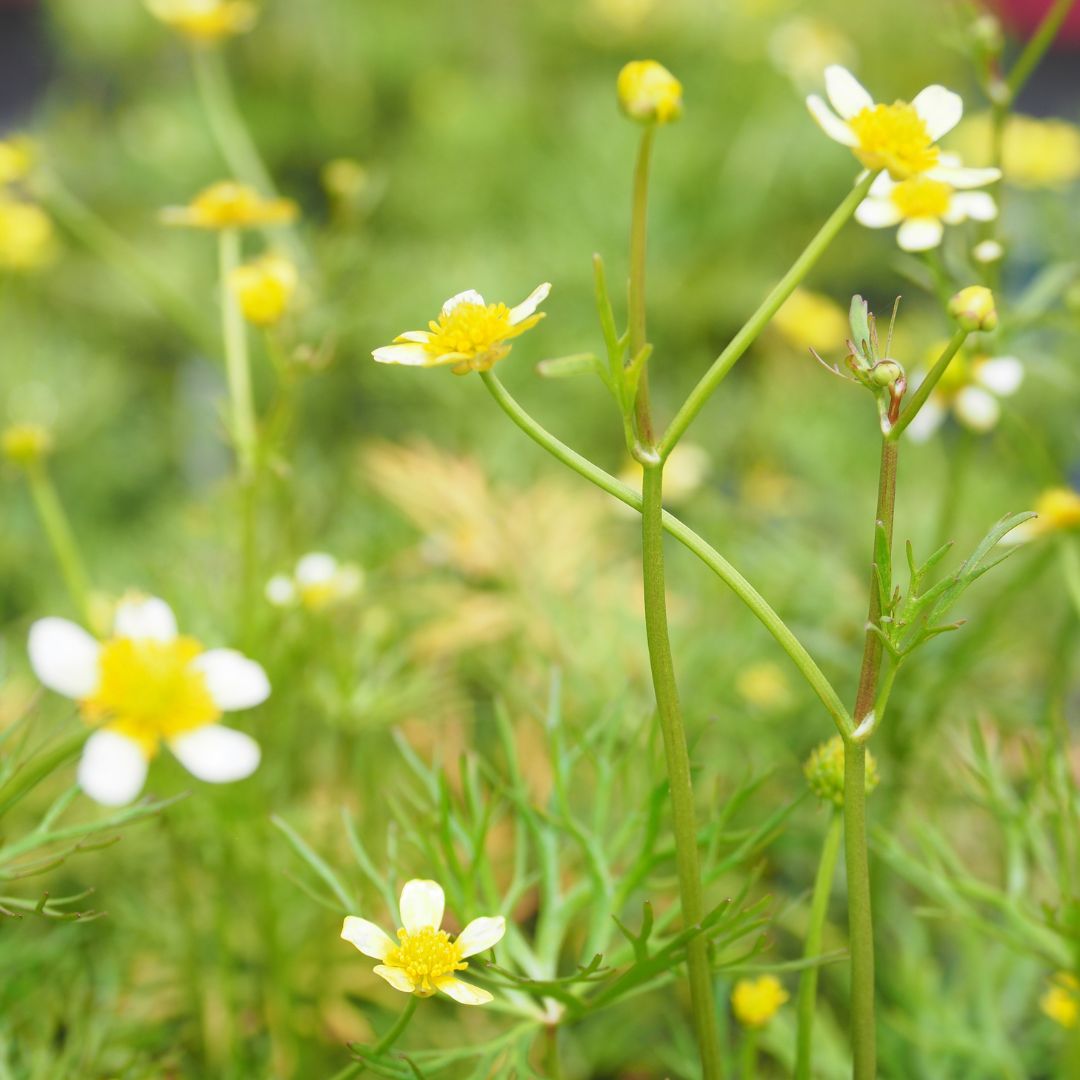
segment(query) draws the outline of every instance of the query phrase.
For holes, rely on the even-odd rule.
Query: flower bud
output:
[[[664,66],[653,60],[631,61],[620,70],[617,81],[617,94],[620,107],[630,119],[643,123],[667,123],[678,119],[682,113],[682,85]]]
[[[838,808],[842,808],[844,801],[844,763],[845,759],[843,739],[838,735],[816,747],[804,765],[804,774],[812,792],[823,801],[831,803]],[[876,761],[868,749],[866,755],[866,793],[868,794],[877,786],[879,779]]]
[[[969,331],[991,331],[998,326],[998,318],[993,294],[988,288],[981,286],[970,286],[961,290],[948,303],[948,314],[956,319],[962,328]]]
[[[870,379],[876,385],[883,388],[893,386],[896,382],[904,377],[904,372],[902,367],[896,360],[884,359],[874,365],[870,372]]]
[[[32,465],[43,459],[52,450],[52,439],[48,430],[40,425],[31,423],[16,423],[5,429],[2,438],[2,447],[4,456],[13,463],[25,467]]]

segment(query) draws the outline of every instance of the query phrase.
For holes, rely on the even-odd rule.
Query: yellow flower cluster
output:
[[[24,136],[17,135],[5,140],[0,140],[0,269],[19,271],[34,270],[48,263],[54,254],[55,240],[51,219],[40,206],[27,198],[16,189],[31,175],[36,159],[36,149],[32,141]]]
[[[778,979],[771,975],[765,975],[755,979],[742,979],[737,982],[733,990],[731,998],[732,1008],[736,1018],[743,1027],[750,1029],[759,1029],[765,1026],[775,1015],[783,1004],[787,1002],[790,996]]]
[[[244,229],[287,224],[296,218],[298,209],[295,203],[287,199],[263,196],[251,186],[235,181],[219,181],[204,189],[186,206],[165,208],[160,216],[166,224],[214,230]]]
[[[844,801],[844,767],[845,755],[843,739],[838,735],[816,747],[804,765],[804,774],[813,793],[823,801],[831,803],[838,808],[842,808]],[[871,753],[867,749],[866,764],[866,793],[872,792],[879,782],[877,764]]]
[[[208,44],[246,32],[253,27],[257,16],[257,7],[248,0],[147,0],[147,6],[151,14],[168,26],[193,42]]]
[[[250,262],[238,267],[232,272],[230,284],[245,318],[254,325],[265,328],[277,324],[287,311],[298,284],[298,273],[295,265],[287,258],[271,251]]]

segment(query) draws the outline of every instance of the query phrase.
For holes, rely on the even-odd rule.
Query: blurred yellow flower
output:
[[[35,144],[28,136],[16,135],[0,141],[0,185],[15,183],[25,178],[32,169],[37,157]]]
[[[9,198],[0,194],[0,268],[15,270],[33,270],[44,266],[52,259],[55,249],[55,236],[51,220],[43,210],[35,204]]]
[[[664,66],[653,60],[641,60],[627,63],[620,71],[617,80],[617,96],[620,107],[629,118],[642,123],[667,123],[678,119],[683,114],[682,85]]]
[[[290,607],[298,604],[312,611],[318,611],[350,599],[359,591],[363,581],[362,571],[354,563],[341,563],[332,555],[321,552],[311,552],[300,558],[292,575],[279,574],[270,579],[265,590],[266,598],[276,607]]]
[[[21,466],[31,465],[48,455],[52,448],[52,438],[50,432],[43,426],[32,423],[17,423],[11,425],[4,430],[2,438],[2,448],[4,456],[10,461]]]
[[[153,16],[194,42],[210,43],[251,30],[256,20],[257,9],[255,4],[246,0],[146,0],[147,7]]]
[[[798,287],[774,315],[771,325],[794,347],[801,350],[812,348],[821,352],[835,348],[844,342],[849,333],[848,319],[842,308],[827,296]]]
[[[807,105],[813,118],[830,138],[850,148],[857,159],[867,168],[873,170],[885,169],[897,181],[922,173],[931,173],[932,179],[955,180],[956,169],[940,165],[937,140],[956,126],[962,116],[963,106],[960,96],[939,85],[927,86],[909,103],[902,101],[889,105],[875,103],[868,92],[846,68],[835,64],[824,69],[826,92],[832,109],[817,95],[809,95]]]
[[[457,294],[444,302],[438,320],[431,320],[428,331],[408,331],[396,337],[391,345],[375,349],[372,355],[377,362],[423,367],[453,364],[453,374],[465,374],[471,371],[487,371],[511,351],[508,341],[536,325],[544,316],[535,309],[547,298],[551,285],[543,282],[519,305],[509,309],[504,303],[487,304],[479,293],[471,290]]]
[[[298,273],[295,265],[287,257],[271,252],[238,267],[232,272],[230,283],[245,319],[257,326],[268,327],[277,323],[285,314],[298,284]]]
[[[822,801],[831,803],[838,808],[842,808],[844,801],[844,773],[845,749],[842,737],[837,735],[814,748],[804,765],[804,774],[811,790]],[[879,783],[878,764],[868,748],[866,754],[865,789],[867,794],[871,793]]]
[[[1060,188],[1080,179],[1080,128],[1061,119],[1039,119],[1014,113],[1007,121],[1002,142],[1002,168],[1006,182],[1028,188]],[[992,140],[989,114],[981,114],[965,122],[957,131],[953,143],[968,160],[988,161]]]
[[[711,466],[711,457],[703,447],[694,443],[680,442],[674,449],[667,460],[664,473],[664,495],[666,503],[677,504],[692,496],[701,486]],[[624,482],[640,491],[642,484],[643,469],[640,463],[630,458],[618,476]]]
[[[320,177],[324,189],[331,198],[343,201],[350,201],[360,195],[370,182],[369,170],[360,162],[350,158],[342,158],[329,160],[321,170]]]
[[[947,306],[948,314],[958,321],[961,327],[972,332],[979,331],[992,331],[998,326],[998,318],[994,295],[990,289],[984,286],[973,285],[962,289],[951,298]]]
[[[736,677],[735,684],[736,691],[747,703],[762,709],[779,709],[790,703],[792,695],[789,681],[783,669],[777,664],[770,660],[749,665],[741,670]]]
[[[775,29],[768,40],[768,53],[774,65],[800,87],[805,88],[817,80],[821,71],[830,64],[846,65],[854,60],[856,52],[851,40],[838,28],[820,19],[807,15],[799,15],[786,20]]]
[[[736,1018],[740,1024],[747,1028],[756,1029],[764,1027],[775,1015],[781,1006],[789,1000],[789,995],[779,980],[773,975],[764,975],[756,979],[741,979],[736,983],[731,996],[732,1007]]]
[[[403,926],[397,932],[397,943],[373,922],[354,916],[345,917],[340,936],[366,956],[381,961],[372,970],[397,990],[427,998],[439,991],[464,1005],[482,1005],[494,1000],[489,992],[459,979],[456,973],[468,969],[466,958],[491,949],[505,934],[505,919],[501,916],[476,918],[469,923],[454,940],[441,928],[445,905],[443,888],[434,881],[413,879],[405,883],[400,896],[399,908]]]
[[[1059,972],[1051,978],[1051,985],[1040,999],[1039,1004],[1043,1013],[1056,1023],[1067,1029],[1074,1029],[1080,1022],[1080,983],[1075,976],[1066,972]]]
[[[234,181],[220,181],[204,189],[187,206],[166,208],[161,215],[163,221],[168,224],[214,230],[251,228],[289,223],[296,218],[299,210],[293,201],[281,198],[266,198],[250,186]]]
[[[1056,487],[1045,491],[1038,496],[1033,509],[1038,516],[1022,523],[1004,537],[1002,542],[1008,544],[1024,543],[1056,532],[1080,528],[1080,493],[1068,487]]]

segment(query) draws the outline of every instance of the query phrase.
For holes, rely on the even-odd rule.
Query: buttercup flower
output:
[[[0,193],[0,267],[15,270],[32,270],[48,263],[53,255],[55,244],[52,223],[47,214],[36,204],[9,198]]]
[[[281,198],[266,198],[250,186],[234,181],[220,181],[204,189],[187,206],[166,208],[161,215],[163,221],[168,224],[215,230],[235,228],[240,229],[285,224],[294,220],[298,212],[296,204],[290,200]]]
[[[310,610],[319,610],[353,597],[362,585],[363,576],[359,567],[351,563],[340,563],[333,555],[313,551],[300,558],[292,575],[275,575],[267,584],[265,592],[268,600],[277,607],[288,607],[298,604]]]
[[[492,948],[505,934],[505,920],[502,916],[477,918],[470,922],[454,940],[441,927],[445,904],[444,890],[435,881],[414,879],[407,882],[401,892],[399,906],[403,927],[397,931],[397,943],[375,924],[355,916],[346,916],[340,936],[367,956],[380,961],[372,970],[397,990],[428,998],[438,990],[464,1005],[480,1005],[492,1001],[491,994],[458,978],[456,973],[468,969],[465,958]]]
[[[621,70],[617,79],[617,96],[620,107],[629,118],[642,123],[667,123],[678,119],[682,113],[682,85],[664,66],[653,60],[642,60],[627,63]]]
[[[208,43],[249,31],[256,21],[257,11],[255,4],[244,0],[146,0],[148,9],[156,18],[193,41]]]
[[[998,180],[1001,174],[997,169],[970,169],[955,173],[961,183],[951,183],[919,174],[898,182],[883,172],[874,181],[867,197],[856,210],[855,219],[869,228],[884,228],[898,225],[897,242],[901,249],[912,252],[928,250],[938,246],[942,240],[945,224],[956,225],[966,220],[989,221],[997,216],[997,204],[991,195],[985,192],[961,190],[957,187],[980,187]],[[959,158],[941,154],[940,161],[946,167],[959,167]]]
[[[755,979],[742,979],[737,982],[733,990],[731,998],[733,1011],[738,1022],[746,1028],[757,1029],[764,1027],[773,1017],[790,996],[776,977],[771,975],[765,975]]]
[[[149,763],[164,741],[187,770],[201,780],[218,784],[243,779],[256,770],[260,759],[259,745],[246,734],[218,724],[223,712],[257,706],[269,696],[270,686],[262,666],[231,649],[206,649],[194,638],[179,635],[173,610],[159,598],[131,595],[117,604],[112,637],[101,643],[80,626],[63,618],[47,617],[32,624],[28,648],[32,668],[46,687],[77,701],[84,721],[98,728],[86,742],[78,771],[79,784],[90,797],[105,805],[123,805],[133,800],[143,787]]]
[[[550,293],[550,283],[543,283],[518,305],[510,309],[503,303],[487,304],[479,293],[471,290],[457,294],[444,302],[438,319],[430,322],[428,331],[408,331],[398,336],[391,345],[375,349],[372,355],[377,362],[423,367],[453,364],[452,373],[463,374],[473,371],[487,371],[511,351],[509,340],[534,327],[545,316],[535,311]]]
[[[924,441],[932,435],[951,412],[960,423],[975,432],[986,433],[996,426],[1001,414],[1000,399],[1013,395],[1022,385],[1024,374],[1023,363],[1014,356],[988,356],[984,354],[970,354],[962,349],[953,359],[923,407],[908,426],[907,433],[917,441]],[[935,360],[940,348],[929,355]],[[913,382],[916,387],[921,379],[917,377]]]
[[[295,265],[287,257],[271,252],[238,267],[232,272],[230,283],[245,319],[257,326],[266,327],[274,325],[283,317],[295,292],[298,282],[298,273]]]
[[[818,95],[809,95],[807,105],[813,117],[829,137],[850,148],[858,160],[869,170],[886,169],[895,180],[903,180],[916,174],[929,173],[932,178],[947,180],[957,186],[957,171],[940,164],[936,142],[959,122],[963,108],[960,96],[939,85],[926,86],[910,103],[898,101],[891,105],[877,104],[849,71],[838,65],[830,65],[825,71],[826,92],[834,113]]]
[[[1040,999],[1039,1004],[1043,1013],[1056,1023],[1067,1029],[1074,1029],[1080,1022],[1080,983],[1075,976],[1066,972],[1060,972],[1052,977],[1050,986]]]
[[[1055,532],[1080,529],[1080,493],[1069,487],[1057,487],[1043,491],[1036,500],[1033,509],[1038,516],[1023,522],[1004,536],[1002,542],[1008,544],[1024,543]]]
[[[30,423],[17,423],[11,425],[4,430],[2,437],[2,448],[4,456],[13,463],[22,466],[29,466],[43,459],[52,450],[52,439],[48,430],[41,425]]]
[[[844,772],[845,750],[842,737],[838,735],[818,745],[813,751],[804,765],[804,774],[811,791],[821,800],[842,809],[844,801]],[[865,790],[869,795],[879,784],[878,764],[868,748],[866,754]]]

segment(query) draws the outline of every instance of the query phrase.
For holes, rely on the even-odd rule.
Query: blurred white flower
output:
[[[63,618],[49,617],[35,622],[30,629],[28,648],[32,668],[45,686],[77,701],[84,720],[98,728],[86,742],[78,771],[79,784],[90,797],[104,805],[123,805],[133,800],[143,788],[149,764],[164,742],[194,777],[218,784],[244,779],[256,770],[260,759],[259,745],[247,735],[216,723],[224,712],[254,707],[270,696],[270,684],[262,667],[233,649],[206,649],[193,638],[178,634],[174,613],[162,599],[131,594],[116,606],[112,637],[100,642],[79,625]]]
[[[320,552],[311,552],[300,558],[292,575],[278,574],[269,580],[265,588],[265,596],[270,603],[279,607],[303,606],[309,610],[317,611],[349,599],[359,591],[363,581],[362,571],[354,563],[341,563],[332,555]]]
[[[988,432],[996,426],[1001,414],[1000,399],[1014,395],[1023,383],[1024,371],[1022,362],[1014,356],[969,355],[961,351],[954,359],[924,405],[907,429],[908,435],[918,443],[928,440],[950,413],[965,427],[978,433]],[[921,377],[915,380],[915,387],[921,381]]]
[[[972,256],[975,261],[981,264],[988,264],[1000,260],[1004,254],[1004,249],[1000,241],[989,239],[977,244],[972,251]]]

